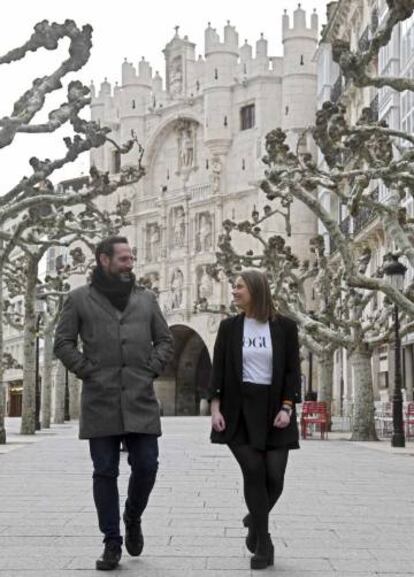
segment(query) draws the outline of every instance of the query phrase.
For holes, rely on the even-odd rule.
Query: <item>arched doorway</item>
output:
[[[211,369],[210,357],[206,346],[203,340],[196,331],[187,326],[181,325],[172,325],[170,329],[174,338],[174,356],[164,372],[156,381],[155,386],[157,396],[161,404],[163,416],[192,416],[200,414],[200,400],[206,398]]]

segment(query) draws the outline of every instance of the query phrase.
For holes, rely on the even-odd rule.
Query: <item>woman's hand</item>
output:
[[[211,403],[211,416],[212,426],[215,431],[220,432],[224,431],[226,427],[225,419],[220,411],[220,401],[217,399],[213,399]]]
[[[226,428],[226,422],[223,416],[220,412],[220,399],[212,399],[210,408],[211,412],[211,424],[214,430],[220,433]]]
[[[224,418],[220,411],[216,411],[216,412],[212,414],[212,426],[215,431],[220,432],[224,431],[226,427],[225,419]]]
[[[274,421],[273,426],[281,429],[285,428],[290,424],[291,414],[288,414],[288,412],[284,410],[280,410],[277,414]]]

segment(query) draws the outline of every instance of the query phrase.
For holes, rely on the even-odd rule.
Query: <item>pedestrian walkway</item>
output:
[[[278,574],[284,577],[402,577],[414,575],[414,459],[409,451],[401,454],[376,450],[369,446],[332,439],[325,441],[312,440],[302,442],[302,449],[291,453],[286,479],[285,492],[271,518],[271,529],[275,544],[275,566],[262,572],[250,571],[241,518],[245,514],[240,473],[226,447],[208,443],[209,418],[163,418],[164,434],[160,441],[161,464],[157,483],[143,521],[145,547],[142,557],[132,559],[125,551],[119,570],[112,572],[113,576],[172,577],[240,577],[263,574]],[[0,452],[0,577],[87,577],[100,575],[94,569],[95,560],[101,552],[101,537],[98,531],[91,493],[91,471],[87,442],[77,440],[76,424],[60,425],[15,445],[15,435],[10,435],[10,448]],[[121,493],[125,495],[127,469],[126,456],[122,455]]]

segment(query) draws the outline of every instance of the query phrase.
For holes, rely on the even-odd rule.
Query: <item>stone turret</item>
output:
[[[240,58],[241,62],[247,62],[252,60],[253,53],[252,46],[248,43],[247,39],[245,39],[245,43],[243,45],[240,49]]]
[[[299,4],[293,15],[293,27],[287,12],[283,17],[283,45],[284,51],[282,81],[282,108],[281,113],[282,127],[287,133],[287,143],[295,150],[298,143],[298,138],[302,136],[304,128],[314,124],[316,110],[317,78],[316,64],[314,58],[317,47],[318,35],[318,25],[317,14],[313,15],[310,26],[307,25],[306,13]],[[301,203],[294,201],[291,207],[290,221],[293,231],[301,231],[300,235],[293,236],[289,243],[294,253],[305,255],[309,249],[309,239],[315,234],[316,226],[314,215]],[[313,152],[311,142],[306,139],[299,146],[300,151]]]
[[[232,116],[232,88],[238,68],[239,48],[238,34],[235,27],[228,20],[224,30],[224,39],[222,43],[219,36],[209,23],[205,33],[206,42],[205,51],[205,74],[204,78],[205,84],[205,137],[207,146],[212,143],[211,155],[216,155],[226,152],[231,142],[232,128],[231,124]]]
[[[163,51],[165,57],[166,73],[166,89],[172,99],[188,97],[192,89],[195,64],[195,44],[189,41],[186,35],[183,39],[179,35],[179,28],[177,25],[175,35],[172,40],[168,43]]]
[[[293,15],[293,27],[290,27],[290,19],[287,13],[283,14],[282,29],[282,37],[284,52],[282,88],[282,125],[284,129],[293,130],[302,128],[314,122],[315,106],[309,106],[310,102],[315,103],[317,85],[316,64],[313,59],[317,48],[318,34],[318,17],[315,12],[311,18],[311,26],[307,27],[306,13],[299,4]]]

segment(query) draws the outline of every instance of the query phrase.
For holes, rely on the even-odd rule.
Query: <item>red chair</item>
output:
[[[406,433],[406,437],[409,438],[410,436],[414,436],[414,402],[409,402],[411,403],[408,403],[405,417]]]
[[[302,438],[306,439],[309,433],[308,428],[311,425],[318,425],[320,428],[321,439],[328,438],[329,414],[326,403],[325,402],[309,401],[305,401],[302,405],[302,409],[300,421]]]

